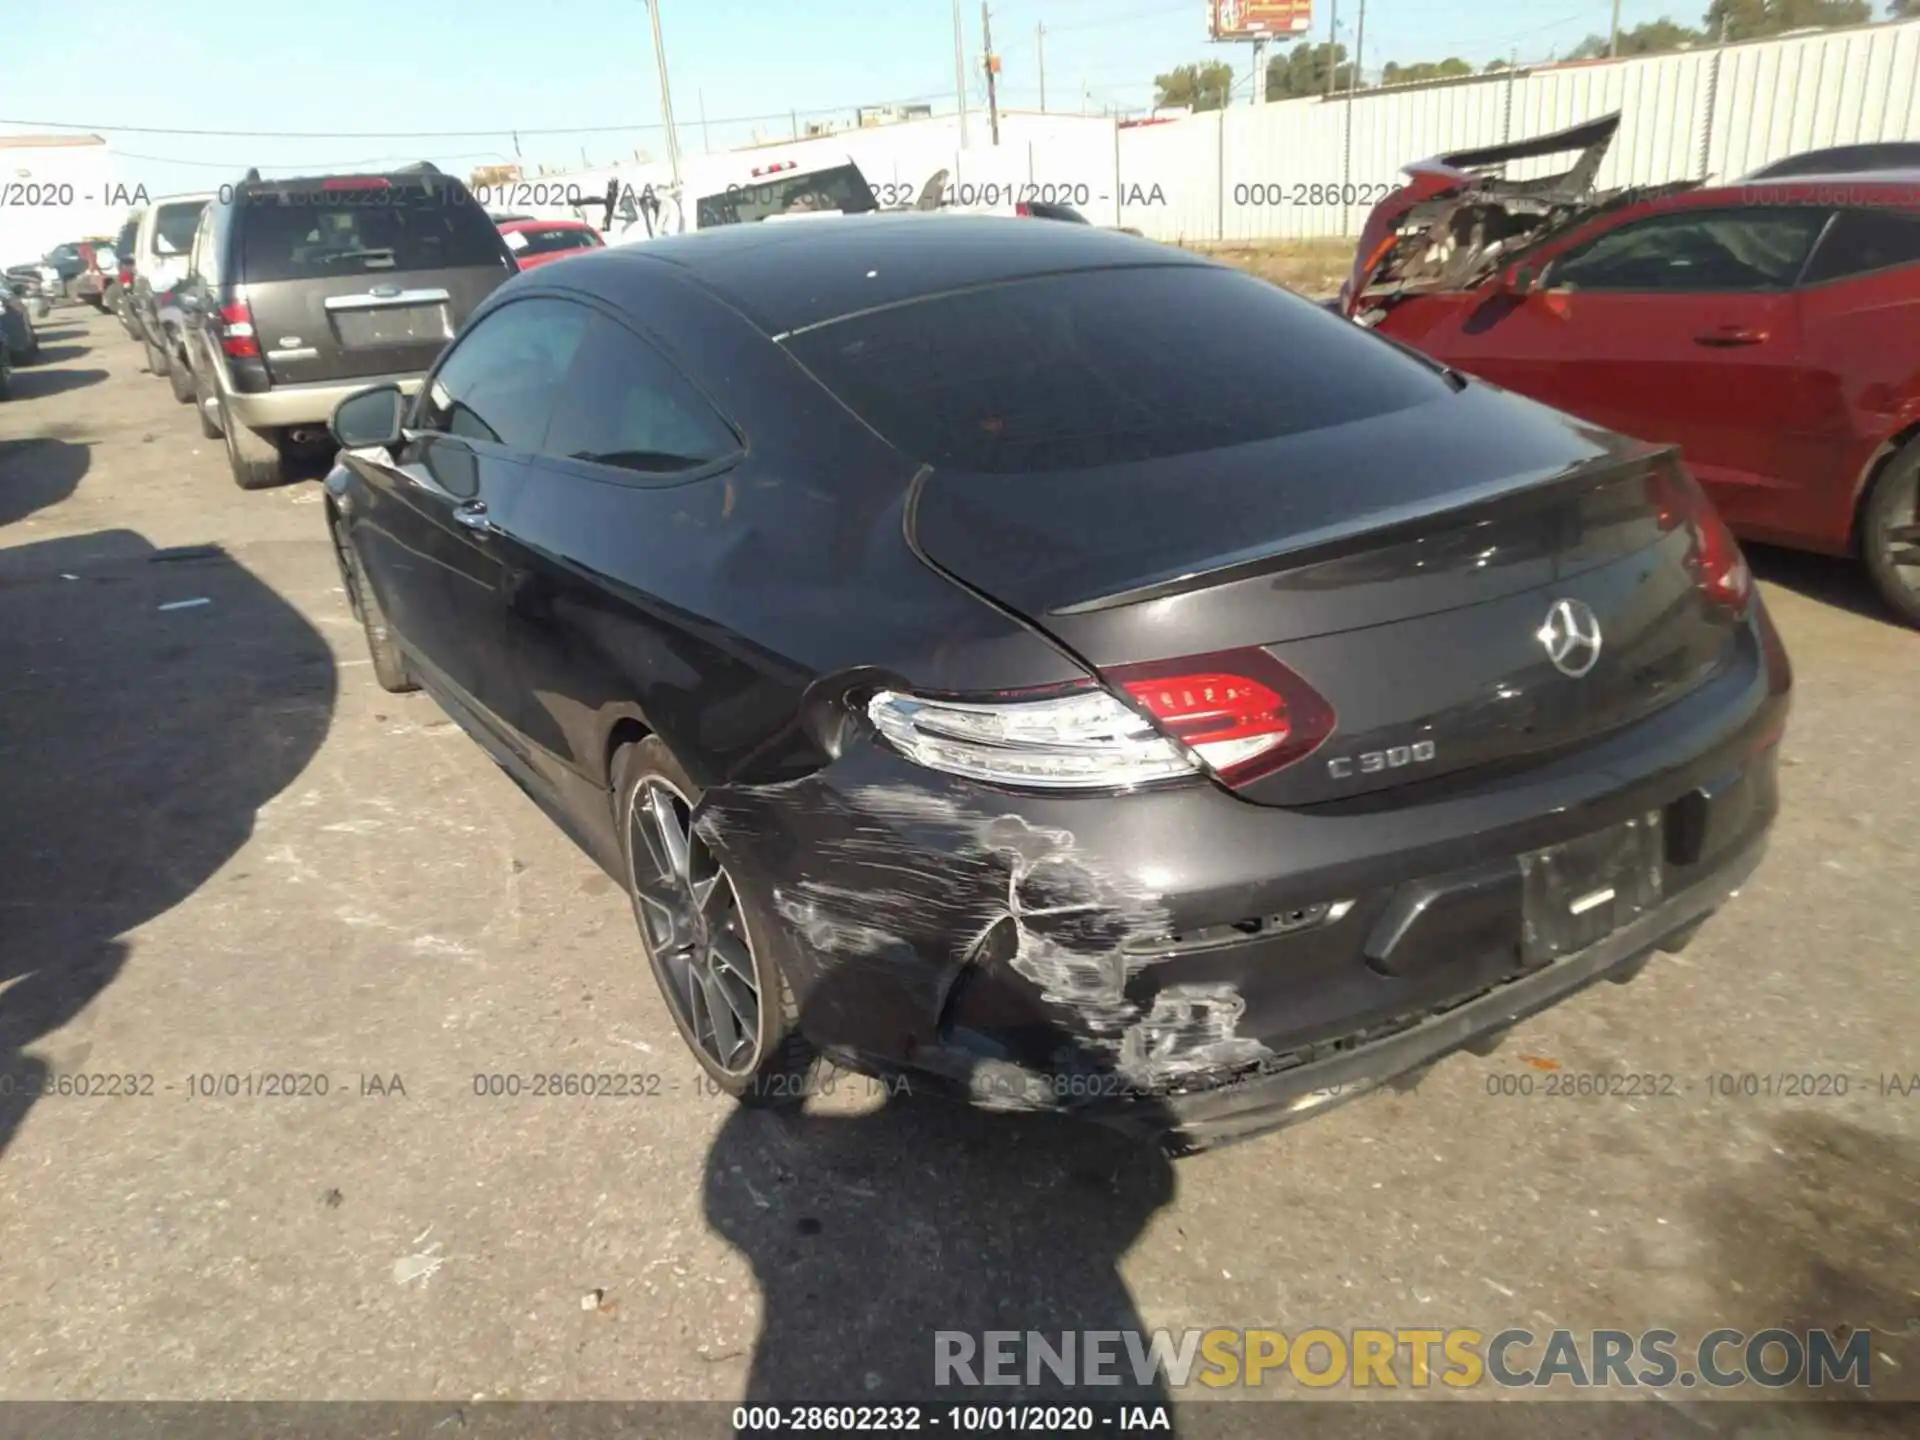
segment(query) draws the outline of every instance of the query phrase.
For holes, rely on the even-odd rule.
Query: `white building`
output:
[[[10,266],[37,260],[54,245],[91,236],[116,234],[129,211],[140,203],[120,181],[117,164],[105,140],[97,135],[13,135],[0,135],[0,265]]]

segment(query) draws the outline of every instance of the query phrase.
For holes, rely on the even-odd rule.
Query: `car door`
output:
[[[1728,518],[1757,537],[1840,552],[1849,544],[1860,479],[1875,453],[1920,410],[1920,212],[1888,205],[1838,211],[1818,243],[1799,290],[1802,344],[1800,421],[1787,435],[1775,487],[1753,493],[1747,509]]]
[[[188,249],[186,273],[180,287],[179,305],[182,312],[182,349],[196,381],[196,389],[199,394],[213,397],[217,392],[207,348],[211,331],[210,320],[217,319],[217,314],[210,315],[209,298],[213,270],[213,232],[222,210],[211,202],[201,210]],[[143,282],[144,270],[136,261],[136,296]]]
[[[500,543],[507,568],[508,614],[518,676],[508,718],[536,771],[561,791],[589,776],[599,760],[600,718],[606,704],[634,699],[628,675],[635,664],[657,683],[693,694],[724,693],[727,677],[708,674],[677,642],[678,624],[630,624],[630,595],[617,604],[601,589],[589,557],[665,541],[689,520],[684,487],[720,477],[741,458],[744,443],[707,398],[661,350],[623,323],[603,313],[595,318],[562,387],[542,449]]]
[[[1793,288],[1827,216],[1824,207],[1779,205],[1679,205],[1639,207],[1584,228],[1538,256],[1540,282],[1524,296],[1487,289],[1404,306],[1407,316],[1382,328],[1454,365],[1607,427],[1647,440],[1678,445],[1701,479],[1719,494],[1772,482],[1790,419],[1800,401],[1798,312]]]
[[[547,426],[554,398],[593,313],[569,300],[537,296],[507,303],[489,312],[457,340],[423,387],[397,449],[345,452],[343,457],[365,486],[364,503],[356,507],[351,533],[379,601],[408,651],[420,661],[420,679],[502,737],[509,729],[501,720],[512,689],[510,652],[504,628],[506,597],[499,539]]]
[[[1729,501],[1742,487],[1770,485],[1799,402],[1800,340],[1795,285],[1829,212],[1817,206],[1755,205],[1742,207],[1683,207],[1608,229],[1550,261],[1530,305],[1561,331],[1552,384],[1555,402],[1576,414],[1640,438],[1678,445],[1701,481]]]

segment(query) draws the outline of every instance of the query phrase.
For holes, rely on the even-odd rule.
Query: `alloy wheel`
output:
[[[683,1027],[711,1063],[727,1075],[745,1075],[759,1062],[761,1001],[753,950],[732,879],[691,824],[691,804],[660,776],[646,776],[630,793],[626,821],[629,876],[643,939],[667,997]]]

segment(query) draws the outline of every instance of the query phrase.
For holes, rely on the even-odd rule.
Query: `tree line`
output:
[[[1663,18],[1620,31],[1616,53],[1611,36],[1592,33],[1560,59],[1575,60],[1602,58],[1613,52],[1624,58],[1666,53],[1696,46],[1759,39],[1803,29],[1854,26],[1873,20],[1870,0],[1712,0],[1698,28]],[[1354,89],[1354,66],[1344,44],[1303,42],[1269,60],[1265,76],[1266,98],[1272,102]],[[1235,77],[1231,64],[1212,62],[1182,65],[1156,77],[1156,108],[1220,109],[1229,104]],[[1404,63],[1389,61],[1381,69],[1378,84],[1388,86],[1493,73],[1508,68],[1508,59],[1492,59],[1479,69],[1461,58]],[[1886,19],[1920,18],[1920,0],[1888,0]],[[1362,76],[1359,88],[1371,88]]]

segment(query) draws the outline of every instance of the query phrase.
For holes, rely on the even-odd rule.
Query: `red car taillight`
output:
[[[118,276],[118,282],[122,289],[131,289],[133,282],[133,266],[129,263],[124,263],[119,267]]]
[[[1164,730],[1197,754],[1226,784],[1239,785],[1303,759],[1327,739],[1338,721],[1332,706],[1302,678],[1260,649],[1248,648],[1176,660],[1115,668],[1107,673]]]
[[[222,348],[226,355],[233,358],[258,358],[261,354],[256,336],[249,304],[244,300],[221,306],[219,316],[221,323],[220,335]]]
[[[1084,684],[1029,693],[1001,693],[976,697],[934,697],[884,689],[870,696],[864,709],[878,732],[907,758],[933,769],[999,785],[1060,791],[1121,791],[1210,772],[1229,785],[1239,785],[1304,757],[1325,740],[1336,723],[1332,707],[1301,678],[1257,648],[1109,669],[1103,675],[1113,688]]]
[[[1751,602],[1753,590],[1751,573],[1736,539],[1704,491],[1684,470],[1657,470],[1649,479],[1649,498],[1657,509],[1661,530],[1687,529],[1690,541],[1687,562],[1698,589],[1712,604],[1743,615]]]

